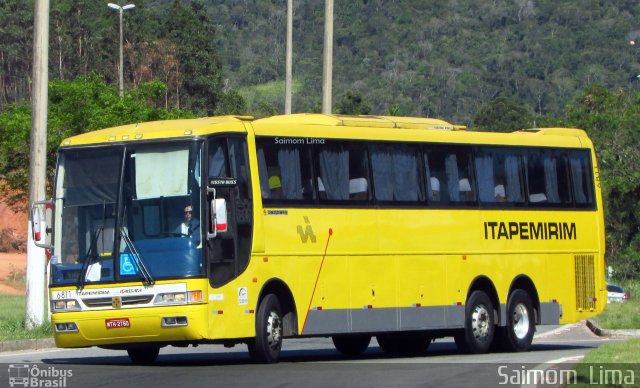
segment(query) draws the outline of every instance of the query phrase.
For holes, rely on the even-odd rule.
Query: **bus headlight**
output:
[[[203,294],[201,290],[194,291],[185,292],[169,293],[165,293],[159,294],[155,297],[154,302],[155,305],[178,305],[190,303],[201,303],[203,299]]]
[[[56,312],[69,311],[78,311],[82,309],[76,299],[69,299],[67,300],[55,300],[51,302],[52,306],[52,311]]]

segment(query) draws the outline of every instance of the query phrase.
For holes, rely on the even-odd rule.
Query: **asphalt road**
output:
[[[527,382],[523,372],[535,369],[553,370],[571,368],[584,354],[610,340],[595,336],[583,324],[539,328],[530,352],[521,353],[496,353],[480,355],[459,354],[452,339],[440,339],[431,345],[425,354],[417,357],[389,357],[380,350],[375,340],[360,358],[348,358],[340,355],[334,348],[330,339],[320,338],[293,340],[285,340],[280,363],[273,365],[252,364],[244,345],[228,349],[221,346],[200,346],[196,348],[163,348],[154,366],[136,366],[131,364],[125,352],[96,349],[47,349],[39,351],[26,351],[0,354],[0,386],[10,386],[10,377],[28,377],[30,386],[101,387],[173,387],[177,386],[234,387],[414,387],[493,387],[502,385],[519,386]]]

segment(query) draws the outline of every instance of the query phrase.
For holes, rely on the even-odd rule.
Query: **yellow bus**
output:
[[[374,336],[383,351],[396,354],[424,352],[435,338],[452,337],[461,351],[480,353],[499,348],[515,351],[528,350],[537,325],[571,323],[599,314],[606,304],[603,207],[594,147],[583,130],[560,128],[525,130],[507,134],[473,132],[437,119],[402,117],[295,114],[259,119],[233,116],[141,123],[87,133],[64,140],[59,149],[51,219],[50,297],[56,345],[65,348],[94,346],[126,350],[134,363],[154,362],[161,347],[206,344],[247,344],[251,356],[265,363],[277,362],[284,338],[331,337],[338,351],[352,356],[364,352]]]

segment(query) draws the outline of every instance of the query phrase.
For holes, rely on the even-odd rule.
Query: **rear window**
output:
[[[618,286],[614,285],[607,285],[607,290],[610,292],[616,292],[620,293],[624,292],[622,288]]]

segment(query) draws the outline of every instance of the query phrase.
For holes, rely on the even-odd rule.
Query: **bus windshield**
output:
[[[56,216],[54,252],[51,262],[51,284],[65,284],[74,283],[80,286],[90,283],[137,281],[148,283],[161,278],[177,278],[199,276],[204,273],[202,259],[200,217],[201,158],[199,142],[179,143],[62,150],[59,157],[55,195]]]

